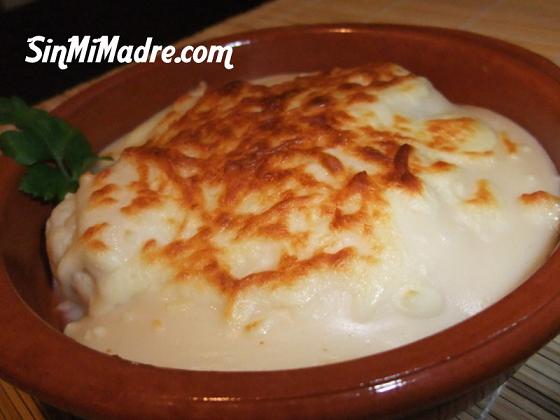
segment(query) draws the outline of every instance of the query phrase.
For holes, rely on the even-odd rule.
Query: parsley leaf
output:
[[[55,167],[45,163],[38,163],[28,167],[20,183],[20,190],[44,201],[54,201],[52,200],[62,201],[68,191],[76,191],[78,183],[68,182],[67,178]]]
[[[85,136],[78,130],[59,118],[52,116],[44,111],[27,106],[20,98],[0,98],[0,124],[10,124],[15,126],[18,130],[9,130],[0,134],[0,151],[20,164],[28,167],[20,183],[20,190],[44,201],[61,201],[68,192],[73,192],[77,190],[79,177],[94,165],[96,161],[100,159],[93,151]]]

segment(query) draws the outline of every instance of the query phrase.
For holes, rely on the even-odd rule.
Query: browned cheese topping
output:
[[[359,258],[373,264],[383,247],[375,229],[389,218],[386,191],[393,189],[420,195],[424,188],[419,173],[435,174],[454,170],[457,165],[440,159],[428,161],[416,155],[416,146],[441,152],[462,154],[472,157],[492,155],[492,151],[462,151],[461,147],[474,129],[475,120],[468,117],[429,120],[422,138],[415,136],[405,116],[395,115],[393,129],[379,129],[348,111],[354,106],[376,103],[379,91],[399,85],[404,92],[415,76],[388,64],[334,70],[301,77],[271,87],[236,81],[206,93],[191,109],[181,115],[172,114],[165,119],[160,130],[144,145],[126,149],[121,158],[136,167],[138,179],[126,187],[135,195],[120,211],[130,218],[173,201],[183,213],[166,221],[176,229],[176,239],[162,245],[153,238],[142,244],[142,258],[148,263],[160,263],[173,269],[175,282],[205,279],[230,296],[251,285],[285,285],[316,270],[342,270],[348,261]],[[245,243],[255,253],[264,245],[263,253],[274,254],[270,263],[248,269],[227,251],[230,245]],[[105,183],[112,169],[108,168],[97,175],[94,183],[100,187],[90,196],[91,207],[113,206],[119,186]],[[486,181],[481,180],[474,197],[466,201],[470,204],[494,204],[494,199]],[[91,246],[103,252],[103,242],[94,236],[104,225],[96,225],[82,235]],[[365,239],[365,247],[336,240],[338,233],[351,232]],[[328,230],[321,233],[336,239],[318,237],[313,226],[326,224]]]

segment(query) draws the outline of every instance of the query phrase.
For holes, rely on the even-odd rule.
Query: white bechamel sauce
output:
[[[67,325],[65,333],[87,346],[131,360],[161,366],[201,370],[269,370],[318,365],[369,355],[409,343],[447,328],[481,311],[520,285],[548,256],[557,240],[559,209],[557,201],[530,205],[521,203],[519,195],[541,190],[557,195],[559,191],[559,178],[548,156],[532,136],[513,122],[493,112],[477,108],[450,104],[422,77],[405,92],[387,91],[371,106],[362,105],[351,112],[378,127],[391,125],[396,113],[410,120],[409,130],[417,130],[420,137],[428,119],[470,116],[479,120],[482,126],[464,147],[469,151],[493,150],[495,155],[477,159],[416,147],[424,159],[442,159],[458,165],[458,169],[442,174],[419,174],[426,190],[419,196],[392,190],[387,193],[393,219],[379,233],[385,239],[383,255],[375,266],[355,263],[349,281],[341,282],[335,273],[313,273],[300,285],[273,291],[257,290],[237,301],[229,318],[225,317],[225,300],[213,287],[199,283],[166,282],[169,275],[163,267],[148,267],[137,258],[139,244],[152,237],[164,242],[170,233],[157,223],[161,213],[144,215],[138,220],[127,220],[112,208],[102,212],[88,211],[84,204],[92,191],[90,174],[82,177],[80,191],[69,195],[54,211],[47,225],[49,256],[62,292],[83,317]],[[103,259],[78,247],[76,238],[89,227],[104,220],[111,220],[117,227],[104,239],[116,248]],[[106,150],[116,158],[125,147],[142,144],[166,112],[162,112]],[[487,180],[497,206],[475,206],[465,203],[474,195],[480,179]],[[254,264],[275,264],[266,258],[274,253],[258,246],[246,250],[246,259]],[[124,185],[135,177],[131,168],[122,164],[112,180]],[[512,154],[500,139],[503,133],[517,145],[517,152]],[[182,102],[181,113],[202,95],[203,87],[192,94],[192,100]],[[345,165],[363,165],[344,156],[338,156]],[[169,207],[164,210],[164,217],[173,217],[179,210]],[[345,241],[360,247],[360,238],[348,237]],[[238,270],[248,270],[242,263]]]

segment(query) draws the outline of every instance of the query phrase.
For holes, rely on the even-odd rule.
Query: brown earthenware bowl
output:
[[[31,200],[16,190],[22,170],[6,158],[0,158],[0,370],[3,377],[54,406],[83,416],[132,418],[217,417],[336,417],[450,414],[462,405],[479,398],[505,378],[505,374],[554,336],[560,330],[560,254],[556,251],[542,267],[517,290],[478,315],[443,332],[398,349],[352,361],[311,368],[265,372],[210,372],[171,370],[133,363],[87,349],[61,334],[52,311],[48,266],[44,255],[43,226],[51,208]],[[385,25],[361,25],[343,24],[272,29],[230,36],[206,43],[234,45],[234,70],[228,71],[219,64],[157,64],[132,66],[98,82],[54,111],[84,131],[98,149],[107,144],[202,80],[214,85],[238,78],[250,79],[271,74],[308,71],[380,61],[396,62],[429,79],[452,101],[491,108],[515,120],[537,137],[558,166],[560,159],[560,70],[547,60],[518,47],[489,38],[452,30]]]

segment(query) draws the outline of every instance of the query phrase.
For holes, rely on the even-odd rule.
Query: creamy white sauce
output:
[[[65,333],[87,346],[131,360],[162,366],[202,370],[272,370],[317,365],[369,355],[399,346],[438,332],[475,314],[500,299],[524,281],[548,256],[557,239],[559,210],[557,202],[530,206],[520,203],[519,195],[541,190],[554,194],[559,192],[559,179],[553,164],[535,139],[518,125],[491,111],[450,104],[423,78],[414,89],[400,96],[391,91],[375,105],[352,110],[377,126],[390,125],[396,113],[408,117],[413,129],[421,130],[427,119],[471,116],[484,124],[466,147],[472,151],[491,149],[496,152],[493,157],[472,159],[461,156],[435,156],[459,164],[459,169],[443,174],[421,174],[426,189],[420,197],[393,190],[387,193],[393,218],[382,233],[387,242],[381,263],[374,266],[355,264],[349,281],[342,283],[335,273],[314,273],[301,286],[275,290],[274,294],[258,290],[237,302],[229,319],[224,318],[224,300],[211,286],[166,282],[168,275],[162,267],[147,267],[136,259],[136,244],[154,236],[165,242],[167,233],[157,225],[157,215],[149,215],[135,224],[126,219],[110,236],[116,250],[103,260],[74,247],[79,232],[107,217],[117,220],[117,216],[87,212],[83,205],[91,190],[89,176],[82,178],[79,193],[70,195],[54,211],[48,223],[47,234],[51,262],[63,294],[84,312],[84,317],[67,325]],[[141,144],[163,116],[163,111],[106,150],[116,156],[127,146]],[[488,179],[498,207],[470,206],[464,202],[474,195],[479,179]],[[266,252],[257,247],[248,250],[244,258],[252,264],[266,264]],[[499,139],[503,132],[517,144],[517,153],[511,155]],[[346,165],[362,165],[344,156],[337,156]],[[125,180],[135,177],[124,167],[119,174]],[[418,148],[425,157],[432,157],[435,152]],[[360,239],[350,237],[345,240],[359,247]],[[197,91],[186,107],[191,106],[202,91]],[[176,210],[169,207],[166,214],[171,218]],[[117,284],[116,278],[129,280]]]

